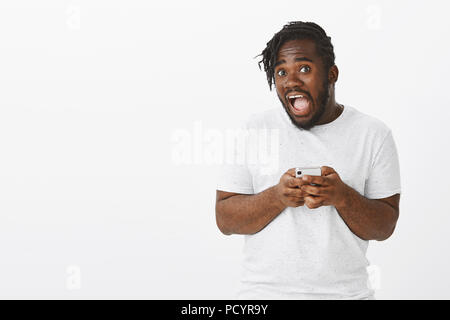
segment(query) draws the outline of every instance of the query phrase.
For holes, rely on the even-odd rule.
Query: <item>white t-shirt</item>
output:
[[[391,130],[380,120],[365,114],[350,106],[345,106],[341,115],[331,123],[316,126],[309,130],[301,130],[293,125],[282,106],[253,116],[246,122],[247,134],[243,144],[238,143],[229,150],[228,159],[219,176],[217,190],[246,194],[255,194],[277,184],[283,173],[293,167],[330,166],[338,173],[342,181],[369,199],[385,198],[401,192],[398,155]],[[243,299],[364,299],[373,297],[373,292],[368,285],[368,274],[366,268],[369,264],[366,255],[368,241],[361,239],[350,230],[333,206],[324,206],[314,209],[302,206],[295,208],[288,207],[258,233],[245,236],[243,270],[238,298]],[[230,152],[235,154],[235,158],[230,156]]]

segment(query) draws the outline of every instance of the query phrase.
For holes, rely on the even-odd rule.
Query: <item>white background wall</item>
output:
[[[228,128],[247,115],[279,104],[265,81],[265,74],[258,69],[256,56],[275,33],[287,22],[293,20],[316,21],[332,36],[340,74],[336,88],[337,100],[381,119],[392,128],[400,156],[402,187],[400,218],[395,234],[386,242],[371,242],[368,257],[381,273],[377,299],[450,298],[449,216],[448,201],[449,196],[448,149],[450,106],[448,92],[450,22],[448,18],[449,4],[445,1],[223,1],[162,1],[158,3],[141,0],[56,0],[34,1],[1,0],[0,5],[0,298],[233,298],[238,284],[243,239],[239,236],[224,237],[216,228],[214,212],[217,165],[210,165],[200,152],[207,146],[204,131]],[[174,133],[181,131],[191,136],[192,161],[179,164],[173,162]]]

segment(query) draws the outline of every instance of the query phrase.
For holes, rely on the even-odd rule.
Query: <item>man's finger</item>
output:
[[[298,186],[299,182],[296,180],[299,178],[292,177],[288,177],[286,183],[287,186],[291,188],[294,188]]]
[[[301,188],[303,191],[310,195],[314,195],[318,196],[319,195],[323,195],[324,193],[324,188],[322,187],[307,185],[303,185]]]
[[[302,198],[307,195],[309,194],[299,188],[288,188],[284,190],[284,195],[290,197]]]
[[[295,203],[303,203],[304,201],[304,197],[289,197],[287,198],[290,202]]]
[[[303,206],[304,204],[305,203],[303,198],[300,200],[296,200],[292,202],[294,202],[296,206]]]
[[[321,174],[322,176],[326,176],[330,174],[336,173],[336,171],[331,167],[326,166],[322,166],[321,169]]]
[[[290,168],[292,169],[289,169],[286,173],[292,177],[296,177],[295,170],[295,168]]]
[[[308,196],[304,198],[305,202],[305,204],[308,208],[313,209],[318,208],[323,205],[324,201],[325,200],[321,197]]]
[[[316,184],[323,186],[325,186],[329,185],[328,182],[328,178],[323,176],[318,176],[304,175],[302,178],[303,181],[308,183],[309,184],[313,183]]]
[[[291,188],[294,188],[299,187],[306,183],[307,182],[302,181],[301,178],[289,177],[287,177],[286,182],[287,186]]]

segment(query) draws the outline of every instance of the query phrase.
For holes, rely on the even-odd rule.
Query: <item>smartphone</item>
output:
[[[321,176],[321,168],[319,167],[297,167],[296,166],[295,171],[296,178],[300,178],[304,175],[319,176]],[[311,183],[312,186],[316,185],[317,184]]]
[[[295,170],[296,178],[299,178],[305,175],[321,176],[321,168],[319,167],[296,167]]]

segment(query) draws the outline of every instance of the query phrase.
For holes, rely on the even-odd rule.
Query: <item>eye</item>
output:
[[[278,76],[285,76],[287,73],[284,71],[286,70],[280,69],[277,73]]]
[[[310,70],[311,72],[311,68],[308,66],[302,66],[299,71],[305,73],[309,72]]]

